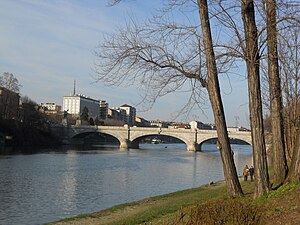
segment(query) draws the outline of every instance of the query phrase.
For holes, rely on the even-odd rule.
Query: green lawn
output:
[[[137,224],[175,224],[174,221],[181,215],[180,212],[188,213],[197,203],[202,204],[210,204],[216,201],[226,202],[230,199],[227,194],[224,182],[219,182],[213,185],[205,185],[198,188],[191,189],[154,197],[131,203],[119,205],[108,209],[93,213],[63,220],[51,224],[108,224],[112,225],[123,224],[128,224],[132,225]],[[299,215],[297,213],[300,208],[298,204],[300,189],[299,183],[286,185],[278,189],[259,199],[253,200],[254,186],[254,182],[246,181],[248,182],[241,181],[242,186],[245,196],[237,199],[241,203],[251,204],[261,208],[266,211],[263,216],[266,215],[274,217],[279,216],[279,220],[284,215]],[[295,197],[288,199],[286,193],[291,192]],[[265,218],[264,223],[268,224],[271,220]]]

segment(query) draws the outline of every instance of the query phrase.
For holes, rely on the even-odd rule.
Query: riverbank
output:
[[[41,124],[37,122],[35,123],[28,123],[22,122],[15,120],[0,120],[0,154],[6,154],[15,153],[13,149],[18,148],[20,153],[32,153],[32,146],[39,147],[54,147],[58,146],[62,144],[57,137],[53,136],[50,130],[49,124]]]
[[[181,216],[187,215],[196,204],[210,204],[217,201],[230,201],[226,193],[225,182],[218,182],[211,185],[205,185],[198,188],[191,189],[155,197],[149,198],[136,202],[119,205],[108,209],[93,213],[63,220],[51,224],[61,225],[70,224],[108,224],[112,225],[121,224],[182,224],[174,222]],[[245,197],[237,200],[244,204],[248,204],[258,209],[260,220],[260,224],[300,224],[300,187],[299,183],[286,185],[257,200],[253,200],[254,182],[242,182],[242,186],[244,191]]]

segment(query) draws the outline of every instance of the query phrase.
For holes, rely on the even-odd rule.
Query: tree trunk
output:
[[[284,39],[288,39],[288,46],[283,45],[283,50],[281,50],[281,55],[285,56],[278,59],[281,59],[281,70],[284,75],[285,91],[285,102],[286,102],[284,118],[285,128],[285,144],[286,154],[287,160],[291,162],[296,143],[297,130],[299,122],[298,114],[299,88],[298,84],[300,63],[299,62],[299,31],[295,31],[284,37]]]
[[[234,196],[239,196],[243,194],[241,186],[239,182],[233,157],[233,153],[230,146],[224,112],[221,97],[219,84],[215,57],[214,53],[211,33],[208,10],[207,1],[205,0],[198,0],[198,6],[202,29],[204,45],[205,49],[207,65],[208,80],[207,84],[207,88],[214,115],[216,125],[221,156],[222,160],[225,179],[227,187],[227,191],[229,195]]]
[[[291,161],[292,157],[292,152],[293,146],[292,139],[293,141],[292,135],[293,131],[292,130],[292,123],[291,119],[293,118],[292,105],[290,99],[291,99],[289,91],[289,84],[288,73],[284,73],[285,77],[285,98],[286,104],[284,112],[284,118],[283,116],[284,121],[285,129],[284,133],[286,154],[286,157],[288,161]]]
[[[254,160],[255,176],[255,191],[254,196],[257,197],[269,192],[270,188],[269,177],[268,172],[266,150],[265,144],[263,123],[262,108],[261,94],[260,85],[259,62],[260,60],[258,46],[258,39],[256,23],[255,21],[254,6],[253,0],[242,0],[242,16],[244,25],[246,46],[246,50],[245,54],[247,67],[248,77],[249,106],[250,110],[250,118],[252,138],[253,156]]]
[[[289,174],[288,180],[294,182],[299,182],[300,180],[300,129],[298,129],[297,136],[296,140],[297,140],[295,147],[293,151],[293,155],[291,164]]]
[[[271,112],[272,134],[272,146],[273,150],[274,170],[274,186],[276,187],[282,184],[286,178],[288,170],[285,151],[284,140],[284,136],[283,115],[282,117],[283,110],[282,99],[281,82],[279,72],[277,42],[276,17],[276,0],[266,0],[267,28],[267,35],[268,57],[268,72],[269,78],[270,100]]]

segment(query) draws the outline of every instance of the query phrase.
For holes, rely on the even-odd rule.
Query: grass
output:
[[[175,224],[176,219],[184,214],[190,216],[190,212],[197,207],[202,210],[208,207],[216,207],[213,205],[220,205],[224,203],[224,207],[229,209],[234,208],[234,204],[240,204],[243,208],[248,205],[256,207],[263,211],[262,220],[264,224],[278,224],[277,222],[282,220],[284,224],[290,224],[286,221],[293,221],[293,224],[300,224],[300,218],[298,218],[300,214],[300,187],[299,183],[292,183],[283,186],[258,199],[253,200],[254,182],[241,182],[244,193],[244,197],[235,199],[236,203],[232,202],[226,193],[225,182],[219,182],[213,185],[205,185],[198,188],[191,189],[154,197],[135,202],[123,204],[104,210],[90,214],[82,215],[73,218],[69,218],[52,224],[111,224],[109,225],[126,224]],[[224,215],[229,213],[224,211]]]
[[[49,223],[52,224],[74,223],[77,221],[81,221],[85,220],[87,221],[92,220],[96,218],[100,218],[103,222],[103,224],[139,224],[147,222],[158,219],[163,217],[177,212],[181,208],[190,206],[200,201],[206,201],[210,199],[220,199],[224,197],[224,193],[227,193],[223,182],[218,182],[214,186],[206,185],[202,186],[198,188],[180,191],[168,194],[145,199],[140,201],[118,205],[111,208],[94,213],[77,216],[78,217],[69,218],[59,221],[56,223]],[[111,219],[112,215],[115,215],[113,220]],[[97,223],[102,225],[102,222]]]

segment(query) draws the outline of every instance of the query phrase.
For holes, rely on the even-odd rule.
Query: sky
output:
[[[137,107],[137,115],[149,120],[159,119],[166,121],[181,121],[186,122],[197,120],[207,123],[214,123],[212,112],[208,99],[206,105],[201,109],[195,109],[188,115],[177,116],[189,96],[184,93],[173,93],[158,100],[150,110],[145,111],[145,107],[140,105],[141,95],[138,90],[137,86],[107,87],[102,83],[96,82],[93,69],[96,59],[94,52],[96,48],[103,40],[103,36],[110,33],[123,26],[129,14],[137,18],[145,19],[151,16],[160,4],[161,0],[143,1],[126,1],[114,7],[108,7],[108,0],[0,0],[0,74],[7,72],[13,73],[17,78],[22,86],[19,93],[23,96],[27,96],[38,103],[53,102],[62,106],[63,97],[73,93],[73,84],[76,79],[76,93],[80,93],[95,99],[103,99],[107,101],[110,107],[119,106],[125,103]],[[240,67],[230,80],[226,77],[220,77],[221,88],[227,123],[228,126],[240,126],[249,127],[249,120],[247,86],[244,67]]]

